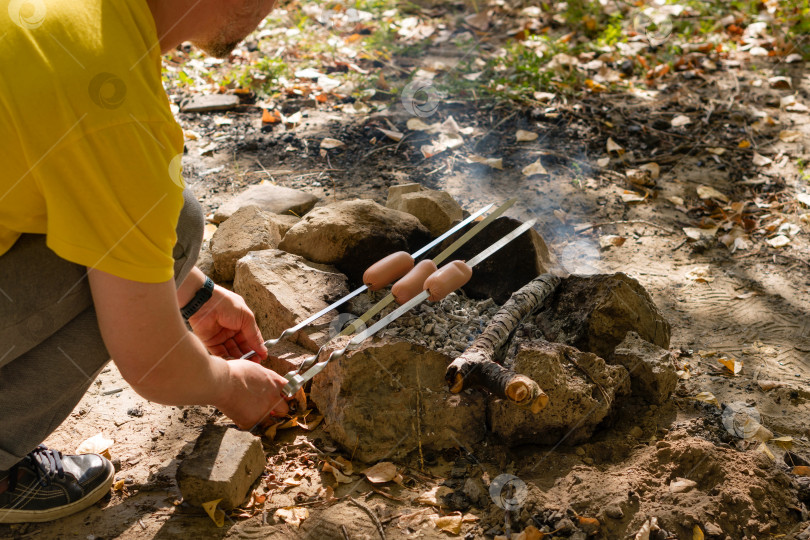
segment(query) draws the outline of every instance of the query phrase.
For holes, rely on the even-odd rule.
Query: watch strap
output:
[[[192,316],[212,297],[214,286],[214,282],[207,276],[203,285],[197,292],[193,298],[180,310],[183,317],[186,321]]]

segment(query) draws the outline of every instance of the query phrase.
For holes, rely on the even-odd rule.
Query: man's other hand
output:
[[[267,351],[253,313],[248,307],[242,297],[219,286],[215,286],[212,297],[189,319],[189,323],[194,333],[206,347],[211,354],[227,358],[238,358],[247,353],[253,351],[258,353],[257,360],[266,358]]]

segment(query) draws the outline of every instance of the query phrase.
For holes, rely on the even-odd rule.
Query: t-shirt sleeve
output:
[[[66,260],[134,281],[156,283],[172,280],[174,262],[172,254],[176,238],[176,227],[183,200],[179,163],[182,153],[182,132],[178,126],[163,122],[141,122],[135,121],[84,134],[55,148],[36,169],[36,179],[45,199],[47,211],[47,245],[58,255]]]

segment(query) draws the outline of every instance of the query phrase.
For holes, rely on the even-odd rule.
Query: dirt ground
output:
[[[263,125],[251,105],[223,114],[233,123],[215,126],[210,115],[179,114],[181,123],[201,136],[188,142],[184,163],[189,184],[209,212],[247,186],[266,180],[317,194],[323,203],[360,197],[384,203],[388,186],[411,181],[450,192],[468,211],[515,196],[520,200],[509,216],[538,219],[538,228],[562,264],[573,273],[625,272],[643,284],[672,325],[672,349],[689,378],[681,381],[672,399],[660,407],[629,403],[616,420],[585,444],[504,448],[494,439],[479,447],[439,452],[421,469],[417,456],[397,464],[405,477],[402,485],[373,486],[364,480],[336,486],[332,476],[316,469],[318,451],[340,456],[323,431],[288,430],[266,445],[269,461],[263,485],[270,489],[262,510],[231,516],[220,529],[200,510],[182,503],[173,474],[206,421],[225,421],[210,407],[162,407],[146,402],[130,389],[111,363],[66,422],[45,443],[67,452],[99,431],[115,441],[111,451],[125,485],[90,510],[54,523],[0,527],[2,538],[345,538],[375,538],[380,536],[372,519],[350,497],[377,514],[387,538],[448,538],[427,519],[437,509],[410,500],[447,479],[457,484],[470,477],[515,475],[528,485],[528,494],[509,525],[514,533],[531,524],[559,529],[556,535],[567,538],[578,516],[596,518],[602,523],[597,538],[630,538],[653,516],[673,538],[691,538],[695,524],[713,538],[792,538],[806,521],[783,461],[810,459],[810,243],[796,195],[809,189],[791,157],[808,159],[809,115],[769,106],[786,92],[751,83],[769,76],[767,63],[756,73],[729,62],[716,72],[698,79],[672,81],[652,99],[642,94],[592,94],[575,101],[554,100],[543,108],[445,100],[427,124],[453,117],[459,126],[472,128],[463,150],[503,158],[504,171],[467,161],[460,149],[425,159],[418,149],[430,137],[404,127],[410,117],[397,102],[386,113],[360,117],[318,107],[305,108],[307,115],[295,129]],[[717,239],[690,241],[682,229],[733,220],[732,202],[750,202],[746,217],[764,226],[777,215],[801,228],[788,246],[777,249],[765,243],[766,234],[751,234],[749,248],[732,251]],[[720,408],[690,398],[708,391],[724,404],[741,401],[758,408],[762,423],[778,437],[792,436],[792,457],[776,444],[769,444],[773,459],[725,431]],[[737,147],[745,132],[737,120],[764,109],[781,125],[802,133],[798,141],[761,143],[757,151],[774,159],[766,166],[753,166],[751,152]],[[506,512],[492,503],[477,507],[444,508],[441,514],[459,510],[479,518],[463,525],[462,537],[477,538],[505,529]],[[650,160],[660,164],[660,177],[643,202],[629,203],[622,198],[629,186],[622,172]],[[273,520],[274,509],[297,505],[310,511],[300,528]],[[653,127],[657,118],[670,120],[685,110],[699,127],[693,130]],[[718,205],[698,198],[697,186],[711,186],[727,196],[730,203]],[[799,66],[790,73],[797,96],[808,98],[808,78]],[[600,167],[609,136],[628,152]],[[696,481],[696,490],[673,494],[669,483],[678,477]],[[409,136],[400,142],[385,141],[378,128],[392,125]],[[520,170],[540,158],[549,174],[527,177]],[[744,365],[734,377],[717,360],[731,355]],[[321,155],[319,141],[327,136],[347,144]],[[534,142],[516,142],[518,128],[540,134]],[[423,59],[453,61],[447,50],[437,49]],[[326,485],[334,487],[335,500],[322,504]]]

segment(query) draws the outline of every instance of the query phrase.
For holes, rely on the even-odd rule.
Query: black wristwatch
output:
[[[186,321],[192,316],[212,297],[214,286],[214,282],[207,276],[204,284],[195,295],[181,310],[182,315]]]

